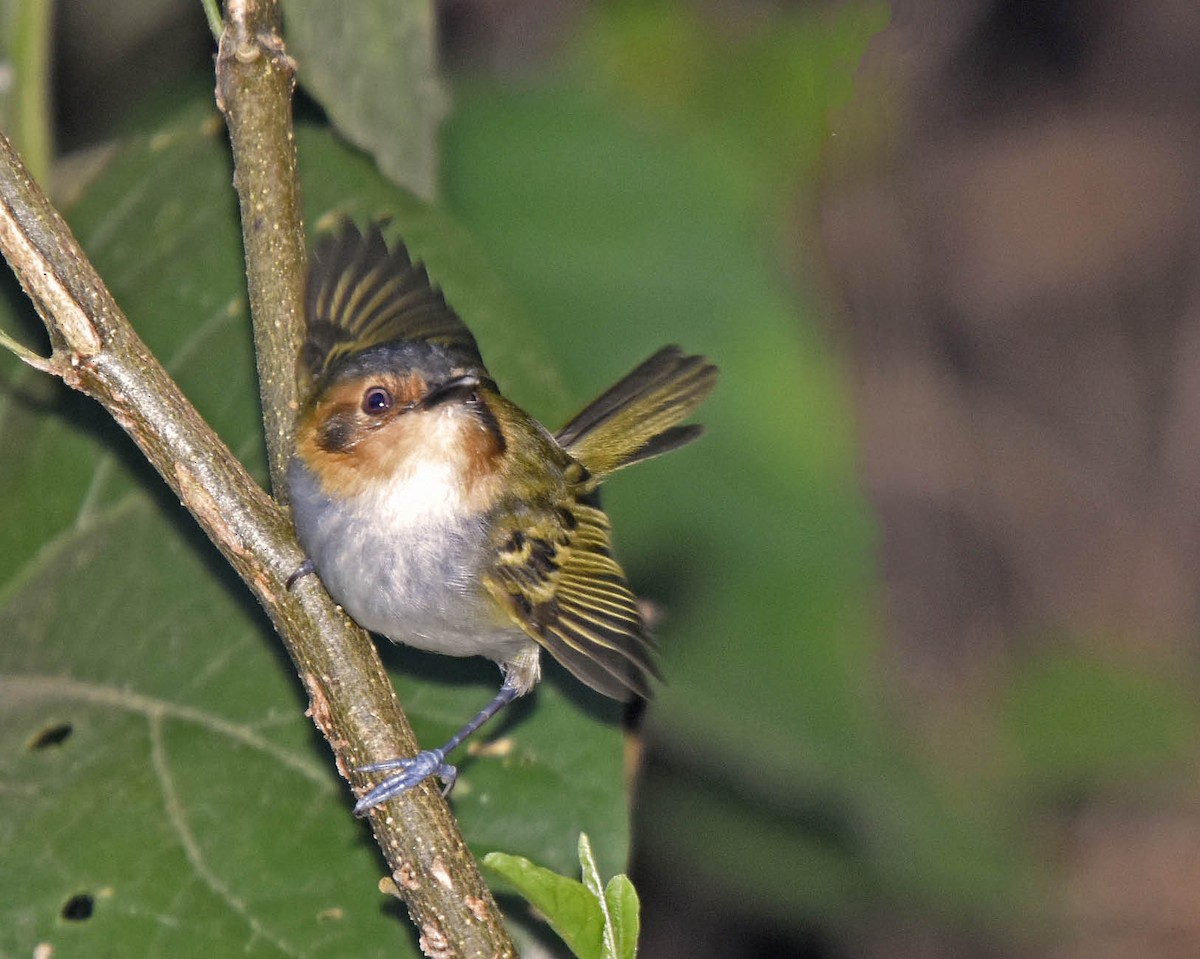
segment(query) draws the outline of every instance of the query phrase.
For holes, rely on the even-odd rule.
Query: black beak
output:
[[[430,409],[443,403],[467,396],[480,386],[480,379],[472,374],[464,374],[432,387],[429,391],[415,406],[419,409]]]

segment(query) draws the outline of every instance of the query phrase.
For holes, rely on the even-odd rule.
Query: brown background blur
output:
[[[861,139],[827,170],[822,235],[844,309],[860,423],[864,481],[879,517],[887,598],[887,692],[928,747],[964,777],[984,777],[994,731],[979,719],[1000,678],[1023,660],[1062,645],[1158,675],[1196,677],[1200,533],[1200,6],[1175,0],[942,2],[895,2],[891,28],[874,44],[846,122],[884,130],[865,157]],[[1066,914],[1050,917],[1058,944],[1030,954],[1084,957],[1200,956],[1200,817],[1194,767],[1151,793],[1118,785],[1083,797],[1060,797],[1034,822]],[[936,929],[902,924],[883,929],[868,953],[891,957],[1010,954],[998,944],[967,944]]]

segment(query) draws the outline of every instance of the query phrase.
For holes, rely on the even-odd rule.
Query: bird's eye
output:
[[[390,409],[394,402],[392,394],[385,388],[378,386],[373,386],[364,391],[362,405],[363,412],[372,415],[380,414]]]

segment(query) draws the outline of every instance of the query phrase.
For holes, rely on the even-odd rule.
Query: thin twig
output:
[[[295,364],[303,336],[303,314],[305,246],[301,219],[291,109],[295,66],[286,53],[280,31],[278,3],[273,0],[230,0],[218,47],[216,99],[229,130],[234,162],[234,180],[239,198],[250,303],[272,489],[277,500],[286,501],[286,467],[292,445],[291,434],[299,403]]]

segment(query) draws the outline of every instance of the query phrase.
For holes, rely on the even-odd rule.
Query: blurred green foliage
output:
[[[849,92],[850,71],[827,69],[817,84],[780,70],[787,52],[823,46],[822,62],[850,64],[883,20],[881,8],[851,8],[840,16],[795,13],[783,26],[732,41],[679,4],[613,7],[598,18],[576,61],[530,90],[463,82],[446,133],[446,202],[468,225],[536,316],[572,383],[585,395],[662,342],[677,341],[710,354],[722,367],[722,384],[701,415],[710,432],[697,446],[610,484],[606,500],[635,585],[663,607],[662,641],[667,683],[648,719],[654,756],[640,794],[638,836],[646,857],[752,914],[792,923],[816,916],[845,920],[879,894],[928,896],[983,914],[1013,895],[1006,856],[989,830],[957,817],[878,716],[870,678],[875,651],[873,525],[857,483],[854,427],[838,358],[789,282],[778,239],[793,229],[811,162],[827,134],[826,112]],[[662,85],[638,53],[648,16],[669,39]],[[740,94],[740,111],[727,103],[726,73]],[[609,69],[592,68],[599,49]]]
[[[1197,708],[1186,688],[1144,675],[1124,664],[1106,663],[1096,658],[1059,653],[1032,658],[1014,679],[1005,702],[1005,717],[1019,761],[1019,771],[1032,794],[1052,799],[1084,788],[1129,783],[1185,762],[1195,746],[1195,731],[1200,723]]]
[[[1049,909],[1052,884],[1032,828],[1048,807],[1096,784],[1130,784],[1129,772],[1168,772],[1195,748],[1195,712],[1182,685],[1083,657],[1032,661],[999,680],[994,703],[980,703],[979,728],[995,735],[966,769],[942,767],[917,747],[887,710],[879,676],[879,587],[873,519],[859,487],[856,432],[842,360],[807,299],[793,285],[801,233],[831,110],[849,94],[854,64],[887,15],[882,4],[787,10],[759,29],[718,24],[684,3],[665,1],[599,6],[559,69],[505,87],[488,78],[460,78],[444,141],[446,203],[479,240],[536,322],[580,400],[664,341],[707,352],[722,368],[722,384],[700,414],[709,432],[695,447],[612,481],[606,493],[620,550],[640,591],[660,606],[665,685],[648,716],[649,760],[639,789],[634,832],[642,860],[659,880],[736,915],[798,929],[816,922],[843,929],[891,910],[911,910],[953,927],[1021,937]]]
[[[51,162],[52,138],[49,108],[53,6],[50,0],[0,0],[0,128],[22,153],[25,164],[35,178],[44,181]]]

